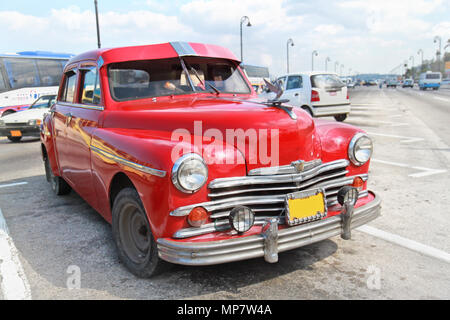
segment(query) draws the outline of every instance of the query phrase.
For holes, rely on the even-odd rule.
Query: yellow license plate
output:
[[[286,220],[289,225],[295,225],[311,221],[318,220],[326,216],[327,212],[325,195],[323,189],[317,189],[313,190],[309,190],[292,193],[287,195],[286,200]]]
[[[10,132],[12,137],[21,137],[22,135],[20,130],[11,130]]]

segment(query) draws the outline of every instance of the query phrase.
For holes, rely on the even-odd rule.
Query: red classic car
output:
[[[260,257],[269,262],[278,262],[278,253],[339,235],[345,239],[351,238],[351,230],[376,218],[380,213],[380,198],[367,189],[368,171],[372,148],[372,141],[362,130],[345,124],[313,119],[304,111],[285,104],[281,100],[259,101],[233,53],[219,46],[194,43],[175,42],[154,45],[95,50],[72,58],[65,67],[56,103],[44,119],[41,130],[42,150],[47,178],[56,194],[63,195],[73,189],[111,224],[120,259],[137,276],[148,277],[161,270],[165,262],[188,265],[209,265]]]

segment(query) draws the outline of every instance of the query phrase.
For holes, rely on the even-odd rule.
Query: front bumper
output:
[[[279,252],[287,251],[327,239],[334,236],[342,234],[343,226],[343,220],[340,214],[329,218],[297,226],[278,230],[276,234],[278,239],[268,239],[267,233],[231,239],[227,240],[196,242],[175,241],[169,238],[160,238],[157,242],[159,257],[164,260],[172,263],[186,265],[210,265],[224,263],[261,257],[265,257],[266,261],[271,262],[276,262],[270,258]],[[377,195],[372,192],[374,199],[370,202],[362,206],[355,209],[350,224],[350,228],[353,229],[367,223],[376,218],[380,215],[381,200]]]
[[[0,136],[11,136],[11,131],[20,131],[22,136],[28,136],[39,137],[40,135],[40,126],[27,126],[21,125],[23,126],[1,126],[0,129]]]

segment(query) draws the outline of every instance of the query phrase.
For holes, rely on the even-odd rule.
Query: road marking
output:
[[[437,100],[448,102],[450,101],[450,100],[449,100],[445,98],[438,97],[434,96],[433,98]]]
[[[368,225],[364,225],[357,228],[358,230],[373,236],[409,249],[422,254],[438,259],[445,262],[450,263],[450,254],[441,250],[422,244],[413,240],[408,239],[382,230],[377,229]]]
[[[24,271],[19,259],[18,251],[14,244],[12,239],[9,235],[7,225],[0,208],[0,276],[2,295],[5,300],[31,300],[31,290]]]
[[[367,132],[367,134],[375,136],[379,136],[395,138],[404,139],[399,142],[403,143],[408,143],[421,141],[425,140],[423,138],[413,137],[402,136],[385,134],[369,132]]]
[[[0,188],[4,188],[11,187],[15,186],[28,184],[28,182],[20,182],[16,183],[8,184],[0,185]]]
[[[438,169],[433,169],[422,167],[412,166],[408,164],[399,163],[381,160],[376,159],[372,159],[371,162],[386,164],[400,167],[409,168],[421,171],[416,173],[410,174],[408,176],[416,178],[420,177],[429,176],[431,175],[443,173],[447,171],[448,170]]]

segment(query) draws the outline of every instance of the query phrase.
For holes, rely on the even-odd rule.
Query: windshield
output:
[[[148,98],[152,97],[187,94],[195,92],[230,93],[251,93],[250,89],[236,66],[230,60],[196,57],[187,57],[182,60],[178,58],[140,61],[133,61],[111,64],[108,69],[109,84],[112,96],[115,100],[122,101]]]
[[[313,88],[330,89],[338,88],[337,89],[344,87],[345,85],[338,76],[331,74],[318,74],[320,75],[315,75],[311,76],[311,83]]]
[[[41,97],[33,103],[30,107],[30,109],[47,108],[49,108],[55,103],[56,95],[52,95],[48,96],[43,96]]]

